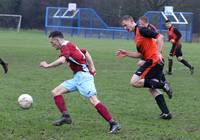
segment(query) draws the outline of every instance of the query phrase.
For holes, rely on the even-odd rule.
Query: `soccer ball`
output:
[[[19,96],[18,99],[19,106],[24,109],[27,109],[31,107],[33,103],[33,98],[28,94],[23,94]]]

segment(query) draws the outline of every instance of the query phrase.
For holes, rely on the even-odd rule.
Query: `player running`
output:
[[[194,72],[194,67],[190,64],[184,59],[183,59],[182,55],[183,56],[181,48],[182,48],[181,38],[182,36],[179,30],[173,26],[171,22],[169,21],[171,20],[166,20],[165,24],[168,31],[167,32],[168,36],[168,40],[172,43],[172,47],[170,53],[169,52],[168,65],[168,69],[167,74],[172,75],[172,70],[173,60],[173,56],[176,56],[177,60],[183,64],[190,69],[190,73],[193,74]]]
[[[141,16],[139,19],[139,24],[140,26],[148,28],[148,29],[153,31],[157,33],[158,33],[159,39],[156,39],[157,42],[158,40],[157,44],[162,46],[160,47],[163,49],[164,49],[164,36],[160,33],[159,32],[157,28],[153,25],[149,23],[148,22],[147,17],[145,16]],[[161,50],[161,54],[163,51],[163,50]]]
[[[160,33],[159,32],[157,28],[153,25],[149,23],[148,22],[147,17],[145,16],[141,16],[139,19],[139,24],[141,27],[145,27],[149,29],[150,30],[154,31],[154,32],[158,33],[158,37],[156,37],[160,39],[156,39],[156,42],[158,46],[161,46],[158,48],[162,48],[159,50],[161,55],[162,53],[163,55],[164,49],[164,36]],[[143,65],[145,61],[143,60],[139,60],[137,64],[137,66],[139,66]],[[163,72],[162,79],[164,82],[166,79],[164,74]],[[163,56],[163,60],[164,62],[164,58]],[[164,66],[164,63],[163,64]]]
[[[5,62],[0,58],[0,63],[4,71],[4,73],[7,73],[8,71],[8,64]]]
[[[163,65],[160,53],[160,49],[162,49],[163,48],[158,48],[158,46],[155,39],[160,39],[158,33],[152,31],[145,27],[141,27],[136,24],[131,16],[127,15],[122,17],[120,22],[123,28],[130,32],[134,32],[135,36],[134,41],[135,41],[138,52],[133,52],[120,49],[116,52],[116,55],[120,58],[128,57],[135,58],[143,58],[145,62],[142,66],[140,66],[136,72],[133,75],[131,79],[130,83],[133,87],[140,88],[149,88],[150,93],[152,94],[156,101],[161,111],[160,117],[163,119],[167,119],[168,120],[172,118],[172,116],[165,102],[164,96],[162,94],[158,89],[163,89],[168,95],[170,99],[172,96],[172,91],[168,83],[162,81],[163,69]]]
[[[65,124],[70,124],[73,122],[72,121],[64,101],[63,94],[71,92],[76,91],[78,90],[81,95],[89,99],[89,100],[96,109],[101,116],[110,124],[110,128],[109,133],[117,133],[120,128],[119,124],[115,121],[113,119],[106,106],[97,98],[97,94],[94,82],[94,78],[93,76],[96,72],[93,61],[88,51],[84,50],[81,51],[79,48],[70,42],[66,40],[64,40],[64,37],[62,33],[58,31],[50,32],[49,39],[52,46],[53,47],[60,50],[60,56],[58,59],[51,63],[47,63],[45,60],[40,63],[40,67],[46,68],[50,68],[58,66],[66,62],[67,62],[69,66],[73,72],[73,78],[65,81],[52,90],[52,92],[54,99],[56,105],[62,114],[62,117],[54,122],[53,121],[53,125],[58,126]]]

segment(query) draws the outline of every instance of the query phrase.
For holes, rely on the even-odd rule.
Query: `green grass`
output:
[[[96,65],[97,73],[95,80],[99,99],[107,105],[113,116],[121,125],[122,129],[118,135],[111,135],[107,134],[108,126],[106,122],[100,117],[96,111],[85,98],[81,97],[77,92],[71,94],[65,95],[65,99],[73,120],[73,124],[60,127],[51,126],[51,122],[61,116],[60,115],[55,105],[51,95],[51,90],[63,81],[72,77],[72,73],[65,65],[52,69],[46,70],[39,68],[39,62],[43,60],[53,61],[60,53],[49,46],[47,37],[42,32],[34,31],[24,31],[19,33],[10,31],[0,31],[0,57],[5,59],[9,64],[9,72],[6,76],[0,68],[0,139],[3,140],[92,140],[184,140],[200,140],[200,95],[199,91],[200,77],[200,61],[199,44],[192,43],[184,43],[183,46],[184,57],[195,66],[195,73],[191,76],[186,68],[174,59],[174,71],[173,76],[167,76],[174,90],[174,98],[170,101],[165,94],[167,104],[174,116],[173,120],[167,121],[157,118],[160,112],[155,102],[146,89],[137,89],[129,86],[129,81],[133,73],[136,69],[136,64],[137,60],[127,58],[120,60],[115,57],[115,52],[118,48],[122,48],[130,50],[135,50],[132,40],[108,40],[86,39],[66,37],[80,47],[87,48],[93,57],[94,61]],[[17,97],[23,93],[28,93],[33,97],[34,101],[33,107],[28,110],[24,110],[19,107],[17,103]],[[165,56],[167,56],[170,48],[170,44],[166,43]]]

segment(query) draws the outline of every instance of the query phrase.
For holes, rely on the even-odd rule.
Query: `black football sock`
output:
[[[118,123],[113,120],[108,123],[111,125],[116,125]]]
[[[157,96],[156,95],[155,99],[157,103],[157,104],[159,107],[162,113],[168,114],[169,112],[168,108],[165,101],[164,96],[161,94]]]
[[[0,57],[0,64],[5,65],[6,64]]]
[[[190,69],[193,67],[185,60],[183,58],[180,62],[182,63]]]
[[[63,117],[67,117],[67,118],[71,116],[69,115],[68,111],[64,111],[62,114]]]
[[[168,59],[168,72],[171,73],[172,71],[173,60],[172,59]]]
[[[3,60],[0,58],[0,64],[4,64]]]
[[[163,88],[165,84],[162,82],[157,81],[150,79],[145,79],[144,82],[144,87],[153,88],[163,89]]]

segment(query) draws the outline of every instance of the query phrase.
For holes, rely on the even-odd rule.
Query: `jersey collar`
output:
[[[68,44],[70,42],[66,40],[61,44],[61,48]]]

